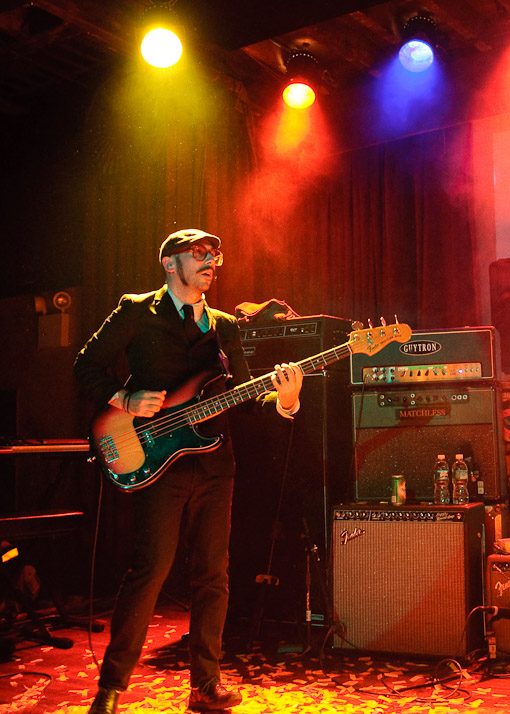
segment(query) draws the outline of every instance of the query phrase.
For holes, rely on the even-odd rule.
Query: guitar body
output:
[[[91,435],[91,443],[97,459],[105,475],[118,487],[126,491],[136,490],[148,485],[157,479],[165,469],[183,455],[200,452],[210,452],[219,447],[223,440],[223,436],[205,437],[195,427],[180,416],[193,410],[194,406],[201,402],[199,393],[207,381],[206,375],[199,375],[184,385],[165,400],[163,407],[153,418],[138,418],[111,406],[97,416],[92,426]]]

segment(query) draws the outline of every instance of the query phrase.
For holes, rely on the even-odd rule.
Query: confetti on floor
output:
[[[325,650],[321,658],[320,637],[303,653],[287,644],[284,632],[280,639],[263,638],[248,649],[241,633],[230,631],[225,639],[225,652],[222,664],[223,680],[226,685],[241,692],[244,701],[233,712],[239,714],[465,714],[507,714],[510,703],[510,663],[501,662],[498,676],[491,676],[483,662],[457,668],[458,677],[440,685],[433,679],[437,662],[413,661],[408,654],[403,658],[361,654],[335,649]],[[96,690],[98,674],[91,653],[86,633],[67,629],[64,634],[74,640],[74,647],[65,651],[32,645],[25,649],[18,646],[13,659],[2,664],[0,683],[0,714],[87,714]],[[150,629],[150,646],[145,650],[128,690],[120,699],[119,714],[169,714],[186,713],[189,688],[189,673],[186,646],[187,614],[168,610],[157,612],[156,627]],[[94,635],[93,644],[96,658],[101,659],[109,635],[106,631]]]

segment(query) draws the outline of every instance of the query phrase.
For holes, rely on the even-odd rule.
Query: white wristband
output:
[[[285,418],[292,419],[294,414],[298,411],[300,407],[299,397],[290,409],[285,409],[282,407],[278,397],[276,404],[276,409],[279,414]]]

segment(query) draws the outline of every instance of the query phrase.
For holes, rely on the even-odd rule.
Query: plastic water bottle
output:
[[[438,454],[434,469],[434,503],[439,505],[450,503],[450,476],[448,463],[444,454]]]
[[[463,454],[456,454],[455,461],[452,466],[453,496],[452,500],[453,504],[465,504],[469,502],[468,481],[468,468],[466,463],[463,458]]]

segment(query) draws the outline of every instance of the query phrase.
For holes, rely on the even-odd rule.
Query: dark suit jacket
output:
[[[186,382],[188,378],[202,371],[221,374],[224,360],[219,357],[220,347],[227,359],[231,379],[227,379],[229,389],[250,379],[248,367],[243,352],[238,325],[234,316],[206,306],[210,328],[191,348],[184,334],[183,322],[168,293],[166,285],[156,291],[139,295],[124,295],[116,308],[78,354],[75,363],[75,376],[99,407],[104,407],[115,393],[124,386],[133,392],[142,389],[159,391],[165,389],[170,393]],[[202,464],[209,472],[232,474],[234,470],[234,462],[228,429],[228,420],[224,414],[203,423],[200,428],[204,434],[224,434],[224,443],[216,451],[199,456]],[[130,377],[125,386],[114,370],[123,354],[127,357]],[[206,396],[225,390],[226,379],[222,378],[207,387]]]

